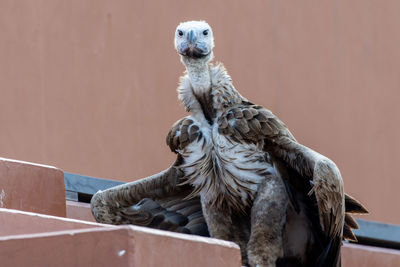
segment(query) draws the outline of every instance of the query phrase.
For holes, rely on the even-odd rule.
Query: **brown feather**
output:
[[[259,133],[261,130],[261,125],[259,121],[256,119],[254,118],[250,120],[248,124],[249,124],[249,125],[252,130],[253,131],[257,133]]]
[[[189,119],[185,119],[184,121],[183,119],[182,126],[188,126],[192,124],[193,124],[193,120]]]
[[[191,135],[199,131],[199,127],[196,125],[192,125],[190,128],[190,135]]]
[[[218,124],[220,128],[226,128],[228,125],[228,121],[225,116],[223,118],[222,116],[219,120]]]
[[[369,213],[367,209],[359,202],[348,194],[345,194],[345,205],[346,213],[357,214],[367,214]]]
[[[187,131],[182,131],[180,135],[180,136],[179,140],[181,144],[182,144],[187,141],[189,140],[189,136]],[[184,147],[183,144],[182,146]]]
[[[352,231],[351,228],[346,225],[345,225],[343,229],[343,239],[355,242],[357,242],[357,238],[356,237]]]
[[[261,130],[262,134],[267,135],[265,136],[270,136],[273,132],[273,130],[270,125],[266,122],[262,122],[261,120],[260,124],[261,126]]]
[[[234,115],[232,111],[229,111],[227,114],[227,120],[232,120],[230,119],[234,118]]]
[[[267,117],[264,113],[260,113],[254,117],[261,122],[267,122],[268,118]]]
[[[178,148],[179,146],[179,136],[174,136],[173,138],[173,142],[172,143],[174,148]]]
[[[244,135],[250,131],[250,129],[248,125],[246,120],[244,119],[238,119],[237,121],[236,119],[235,127],[240,133]]]
[[[253,117],[257,115],[258,115],[259,112],[254,108],[249,108],[248,110],[252,113]]]
[[[239,119],[243,118],[243,114],[241,109],[238,108],[234,108],[233,111],[234,117],[237,119]]]
[[[359,227],[357,223],[353,217],[349,214],[345,214],[345,224],[349,226],[350,228],[355,229],[359,229]]]
[[[253,115],[251,111],[247,109],[244,109],[243,112],[244,118],[247,120],[251,120],[249,119],[253,118]]]

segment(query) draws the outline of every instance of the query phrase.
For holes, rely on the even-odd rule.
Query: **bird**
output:
[[[176,154],[176,160],[168,169],[148,177],[98,192],[91,198],[91,211],[97,222],[112,224],[131,224],[182,233],[213,237],[234,242],[239,245],[243,266],[341,266],[340,251],[343,239],[357,241],[351,229],[359,229],[352,215],[368,213],[367,209],[356,199],[344,193],[344,186],[340,171],[332,160],[301,144],[296,140],[284,123],[269,110],[246,99],[234,87],[232,79],[222,63],[213,63],[214,36],[211,26],[206,21],[187,21],[179,24],[174,33],[174,46],[186,70],[177,89],[179,98],[189,115],[177,121],[167,134],[166,142],[172,152]]]

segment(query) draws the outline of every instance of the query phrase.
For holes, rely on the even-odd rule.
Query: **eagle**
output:
[[[237,243],[241,250],[242,264],[248,266],[340,266],[340,251],[343,239],[357,240],[351,230],[359,228],[351,214],[364,214],[368,211],[355,199],[344,193],[344,185],[339,169],[332,160],[299,143],[284,124],[271,111],[244,98],[235,88],[231,78],[222,64],[212,63],[214,43],[213,31],[205,21],[188,21],[178,25],[175,32],[174,45],[186,70],[180,81],[177,95],[190,115],[179,120],[171,127],[165,142],[177,157],[174,163],[167,169],[155,175],[98,192],[92,197],[91,204],[92,213],[98,222],[112,224],[131,224],[182,233],[213,237]]]

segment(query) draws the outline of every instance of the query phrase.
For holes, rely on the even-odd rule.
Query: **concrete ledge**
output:
[[[119,226],[117,227],[102,227],[86,229],[35,234],[8,236],[0,237],[0,261],[3,266],[115,266],[167,267],[188,266],[194,267],[213,266],[240,266],[240,252],[238,246],[232,243],[209,238],[196,237],[180,234],[176,234],[139,227],[127,226]]]
[[[132,252],[133,246],[131,246],[129,231],[125,229],[93,228],[88,229],[43,233],[39,234],[20,235],[0,237],[0,260],[3,266],[30,266],[34,267],[49,266],[57,266],[61,267],[74,266],[133,266],[128,264]]]
[[[67,218],[75,219],[93,222],[96,222],[91,212],[90,204],[86,203],[71,201],[66,200],[66,208]]]
[[[342,267],[352,267],[356,266],[369,267],[377,267],[375,266],[384,267],[400,266],[400,250],[382,248],[376,247],[353,244],[347,244],[342,247]]]
[[[114,226],[95,223],[90,210],[90,205],[86,203],[70,201],[65,201],[64,173],[57,168],[36,164],[0,158],[0,258],[1,266],[136,266],[189,266],[193,267],[202,266],[240,266],[240,252],[238,246],[230,242],[209,238],[180,234],[134,226]],[[400,250],[345,243],[342,250],[342,267],[359,266],[369,267],[376,266],[397,266],[400,262]],[[398,237],[393,230],[396,226],[380,224],[375,232],[370,229],[377,223],[368,222],[361,226],[363,231],[368,233],[357,232],[360,237],[388,240],[393,243],[399,242]]]
[[[141,266],[189,266],[193,267],[202,266],[240,266],[240,254],[238,246],[233,243],[216,239],[175,233],[134,226],[115,226],[21,211],[0,208],[0,258],[1,266]],[[367,267],[380,266],[384,267],[395,266],[400,262],[400,251],[398,250],[345,243],[342,249],[342,267],[359,266]],[[79,207],[87,210],[89,207]]]
[[[53,167],[14,160],[0,158],[0,208],[4,208],[15,209],[65,217],[66,216],[65,195],[64,175],[62,171]]]
[[[0,208],[0,236],[18,235],[25,234],[40,233],[56,231],[67,230],[71,230],[87,228],[100,227],[114,227],[116,226],[83,221],[52,216],[34,213],[15,210]]]

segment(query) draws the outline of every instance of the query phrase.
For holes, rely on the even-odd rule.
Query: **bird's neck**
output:
[[[216,112],[213,106],[213,101],[211,93],[211,78],[209,60],[203,59],[190,59],[184,61],[189,79],[191,90],[196,102],[198,103],[200,108],[198,111],[203,115],[207,122],[211,125],[213,124],[213,119],[215,118]],[[196,113],[196,110],[192,110],[192,112]]]
[[[186,68],[190,81],[193,90],[196,95],[201,95],[209,91],[211,86],[211,81],[209,61],[206,59],[193,59],[183,58],[183,62]]]
[[[207,62],[207,64],[201,64],[192,62],[188,62],[183,59],[181,60],[185,65],[187,70],[185,75],[181,79],[178,89],[178,97],[185,106],[187,111],[191,112],[196,119],[205,123],[213,124],[213,120],[219,113],[223,112],[226,108],[235,106],[247,100],[238,93],[232,84],[232,80],[225,69],[222,64],[213,65]]]

